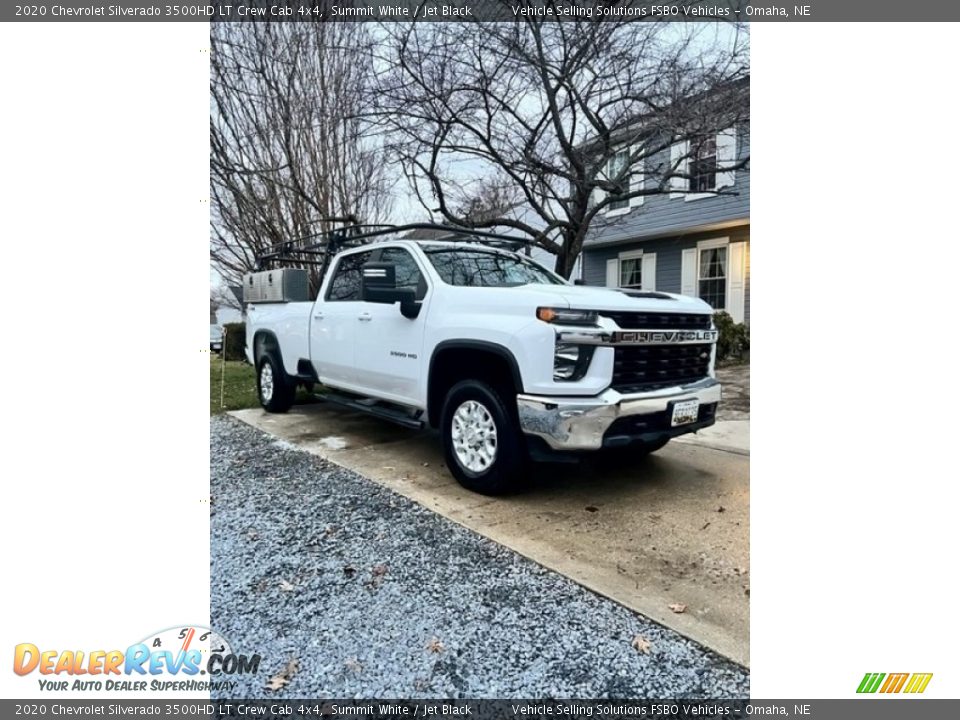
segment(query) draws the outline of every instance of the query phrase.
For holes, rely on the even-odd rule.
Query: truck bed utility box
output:
[[[309,284],[307,271],[303,269],[287,268],[282,268],[245,274],[243,281],[243,303],[286,302],[302,302],[309,301]]]

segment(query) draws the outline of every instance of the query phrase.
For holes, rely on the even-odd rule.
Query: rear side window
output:
[[[335,273],[326,296],[326,301],[361,301],[361,269],[363,264],[369,261],[373,251],[366,251],[341,257],[337,263]]]

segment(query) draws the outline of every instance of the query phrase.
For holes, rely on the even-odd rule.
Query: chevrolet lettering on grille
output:
[[[658,330],[656,331],[616,331],[613,335],[613,343],[638,344],[650,344],[663,345],[668,344],[711,343],[717,340],[718,330]]]

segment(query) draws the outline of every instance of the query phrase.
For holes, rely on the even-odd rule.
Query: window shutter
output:
[[[594,188],[592,192],[592,203],[594,207],[600,204],[605,198],[606,193],[602,189],[598,188]]]
[[[631,192],[643,189],[645,183],[644,164],[643,158],[631,168],[630,189]],[[642,205],[644,201],[644,195],[631,197],[629,201],[629,207],[637,207]],[[639,146],[631,146],[631,155],[635,154],[640,150]]]
[[[729,167],[735,164],[737,159],[736,140],[736,128],[730,128],[719,133],[716,140],[717,150],[717,163],[720,168]],[[723,172],[718,172],[716,176],[716,187],[718,190],[725,187],[732,187],[735,183],[735,171],[730,170]]]
[[[613,258],[606,261],[606,287],[619,287],[619,258]]]
[[[728,247],[728,295],[726,303],[726,309],[735,323],[742,323],[744,319],[745,299],[745,254],[746,242],[731,243]]]
[[[682,295],[697,297],[698,295],[696,287],[697,273],[697,248],[690,248],[682,251],[681,280],[681,287],[680,291]]]
[[[670,165],[670,171],[686,174],[689,168],[689,140],[672,145],[670,149],[671,154]],[[689,181],[685,178],[674,176],[670,178],[670,188],[675,191],[670,194],[670,198],[681,197],[685,195],[685,191],[689,189]]]
[[[641,289],[647,291],[656,291],[656,253],[644,253],[642,257]]]

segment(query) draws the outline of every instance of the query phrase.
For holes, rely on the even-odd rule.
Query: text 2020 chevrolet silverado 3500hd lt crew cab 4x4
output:
[[[398,233],[375,233],[379,241],[341,251],[331,260],[315,302],[248,303],[246,352],[257,373],[260,402],[267,411],[284,412],[291,406],[297,384],[321,383],[328,388],[326,399],[413,427],[434,426],[441,432],[447,466],[463,486],[489,495],[508,491],[520,485],[527,458],[573,451],[592,451],[629,445],[645,453],[661,448],[672,437],[713,424],[721,389],[713,374],[716,336],[710,306],[698,299],[656,292],[634,292],[572,285],[520,254],[476,242],[417,241],[398,239]]]

